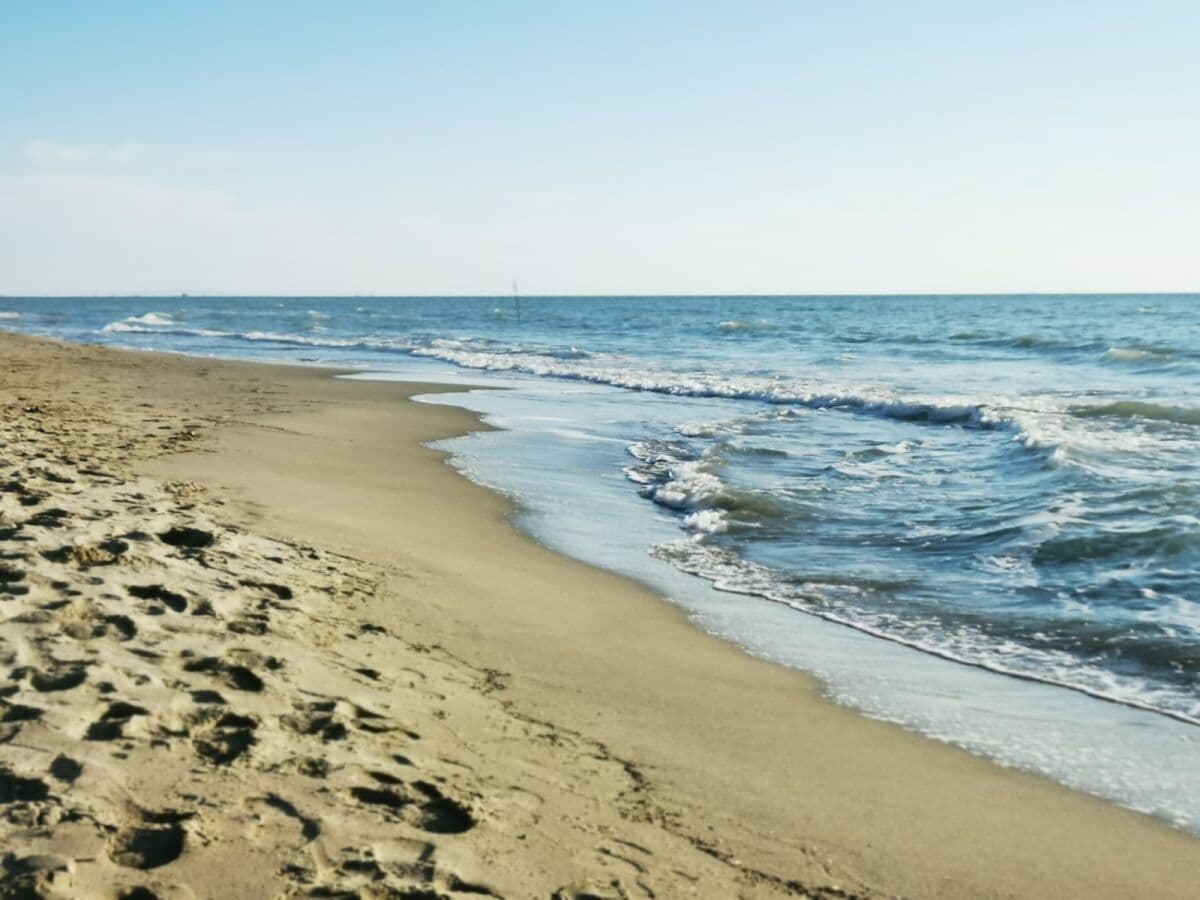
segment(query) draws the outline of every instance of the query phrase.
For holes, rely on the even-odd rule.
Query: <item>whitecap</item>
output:
[[[1173,359],[1175,352],[1167,348],[1131,347],[1114,347],[1109,348],[1102,356],[1102,360],[1113,363],[1127,363],[1167,362]]]
[[[777,326],[770,322],[765,320],[744,321],[738,320],[726,320],[720,322],[718,326],[721,331],[728,332],[759,331],[769,331],[776,330]]]
[[[170,313],[156,312],[151,312],[138,316],[132,316],[125,319],[125,322],[133,324],[140,324],[150,326],[169,326],[173,324],[173,319]]]
[[[701,535],[722,533],[727,531],[729,526],[723,511],[712,509],[705,509],[691,513],[684,517],[683,522],[684,528],[696,532]]]

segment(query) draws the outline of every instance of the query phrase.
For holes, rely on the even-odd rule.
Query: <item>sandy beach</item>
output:
[[[832,705],[810,677],[757,660],[693,628],[679,610],[635,583],[551,553],[512,528],[508,501],[465,480],[422,443],[484,427],[464,411],[409,401],[446,386],[349,382],[319,370],[107,350],[3,334],[0,343],[0,838],[5,897],[840,897],[1195,897],[1200,840],[1148,818]]]

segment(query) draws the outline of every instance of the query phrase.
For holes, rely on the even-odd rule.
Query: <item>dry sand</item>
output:
[[[554,555],[511,529],[505,501],[463,480],[420,442],[481,427],[465,412],[407,402],[430,386],[349,383],[312,370],[124,353],[0,334],[0,897],[873,897],[1196,897],[1200,841],[1143,817],[864,718],[825,701],[811,678],[752,659],[692,628],[677,610],[637,585]]]

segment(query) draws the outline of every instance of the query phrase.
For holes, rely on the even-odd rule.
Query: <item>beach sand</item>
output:
[[[340,381],[319,370],[121,352],[0,334],[0,841],[4,897],[848,897],[1196,897],[1200,841],[1147,818],[829,704],[812,678],[754,659],[692,627],[679,610],[632,582],[555,555],[514,530],[507,501],[466,481],[422,442],[483,427],[465,411],[409,402],[409,398],[446,387]]]

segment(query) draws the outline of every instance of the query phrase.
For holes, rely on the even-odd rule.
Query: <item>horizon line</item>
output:
[[[721,298],[882,298],[1058,297],[1087,296],[1113,297],[1166,296],[1200,296],[1200,290],[1182,290],[1100,291],[1086,290],[1082,291],[947,291],[925,292],[834,292],[800,293],[767,292],[645,293],[628,292],[610,293],[548,293],[522,294],[521,299],[696,299]],[[88,294],[16,294],[0,293],[0,300],[142,299],[151,300],[207,299],[498,299],[511,299],[512,294],[362,293],[335,294],[323,293],[118,293]]]

